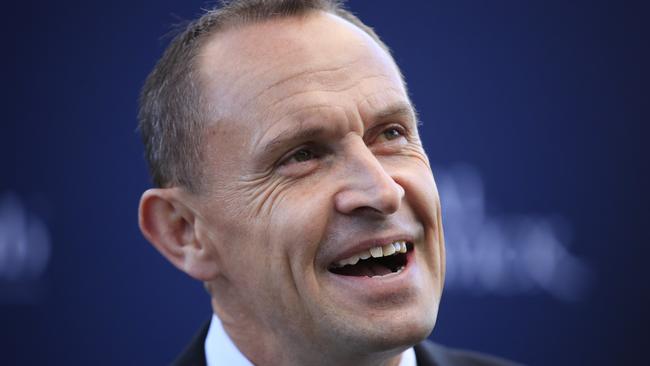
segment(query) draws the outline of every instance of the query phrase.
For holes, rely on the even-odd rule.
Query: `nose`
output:
[[[335,206],[338,211],[345,214],[351,214],[362,211],[371,211],[385,215],[395,213],[399,208],[405,193],[403,187],[399,185],[360,138],[352,143],[347,155],[343,178],[345,184],[335,195]]]

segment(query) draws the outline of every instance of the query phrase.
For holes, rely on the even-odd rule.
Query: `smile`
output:
[[[412,245],[406,241],[400,240],[382,246],[378,246],[362,251],[342,260],[333,263],[328,269],[331,273],[344,276],[354,276],[358,277],[363,276],[371,277],[384,276],[389,274],[401,272],[407,264],[408,259],[407,254]]]

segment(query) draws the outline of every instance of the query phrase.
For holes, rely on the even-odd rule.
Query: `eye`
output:
[[[407,134],[403,126],[394,124],[384,127],[376,137],[375,142],[384,143],[388,143],[388,142],[392,143],[405,140],[407,136]]]
[[[295,152],[290,158],[290,159],[295,161],[298,162],[302,162],[310,160],[314,158],[315,157],[314,153],[310,150],[306,149],[303,148]]]
[[[391,127],[387,129],[382,133],[384,137],[388,140],[393,140],[403,136],[402,132],[399,128],[395,127]]]
[[[318,157],[314,150],[309,148],[304,147],[295,151],[284,160],[280,165],[287,165],[295,163],[300,163],[307,162],[314,159]]]

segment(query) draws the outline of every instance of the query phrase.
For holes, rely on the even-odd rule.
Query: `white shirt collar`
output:
[[[205,341],[204,347],[207,364],[207,366],[254,366],[239,350],[232,341],[225,331],[219,318],[214,313],[213,315]]]
[[[254,366],[239,350],[232,341],[225,331],[219,318],[213,314],[206,339],[205,340],[204,347],[207,364],[209,366]],[[415,350],[411,347],[402,353],[402,355],[399,366],[416,366]]]

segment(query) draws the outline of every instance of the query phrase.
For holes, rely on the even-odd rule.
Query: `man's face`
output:
[[[206,100],[220,112],[206,131],[205,149],[207,190],[198,198],[203,236],[215,250],[220,272],[215,295],[221,317],[254,323],[257,335],[272,334],[275,342],[317,348],[337,347],[339,351],[400,349],[425,337],[434,325],[444,277],[444,252],[439,199],[427,157],[420,142],[415,117],[397,69],[389,55],[361,30],[335,16],[319,13],[303,18],[296,17],[274,20],[224,31],[205,46],[199,60]],[[360,260],[356,265],[342,266],[347,258],[380,254],[386,257]],[[408,252],[391,254],[388,244],[401,250],[405,244]]]

